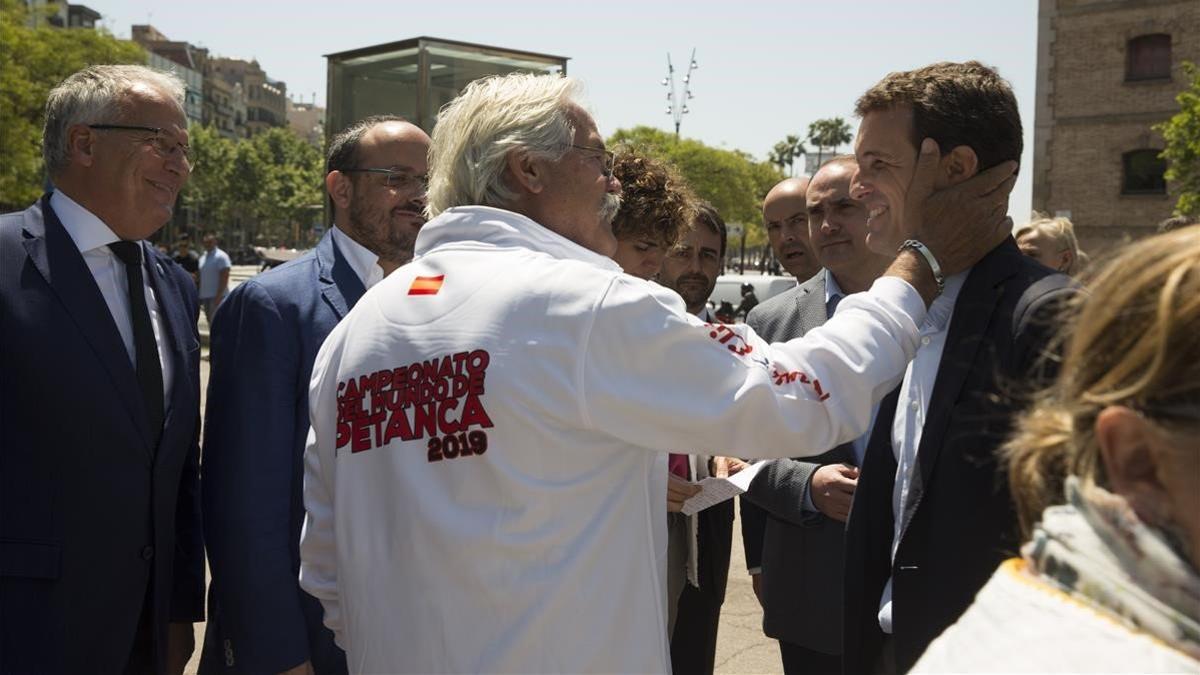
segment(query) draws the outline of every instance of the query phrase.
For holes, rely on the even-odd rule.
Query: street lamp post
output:
[[[695,57],[695,48],[693,48],[687,71],[683,79],[684,89],[681,97],[677,97],[674,75],[674,71],[669,52],[667,56],[668,64],[668,75],[660,81],[664,87],[668,87],[667,101],[668,105],[666,112],[673,117],[676,138],[678,138],[683,114],[689,113],[688,101],[693,98],[690,88],[690,84],[692,73],[698,66]]]

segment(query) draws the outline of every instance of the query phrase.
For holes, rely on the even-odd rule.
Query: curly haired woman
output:
[[[652,279],[658,272],[664,256],[676,243],[695,217],[696,209],[696,198],[685,182],[670,165],[630,149],[618,151],[612,172],[622,184],[622,204],[613,223],[613,231],[618,241],[618,248],[613,258],[627,273],[645,279]]]

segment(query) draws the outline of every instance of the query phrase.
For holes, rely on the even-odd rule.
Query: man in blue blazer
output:
[[[199,380],[198,305],[192,277],[144,241],[170,219],[178,193],[190,175],[183,84],[176,77],[138,66],[94,66],[75,73],[49,93],[42,151],[56,189],[24,212],[0,216],[0,514],[0,673],[181,673],[192,649],[192,622],[203,619],[203,565],[198,486]]]
[[[225,299],[215,317],[211,337],[211,372],[206,409],[203,474],[205,527],[213,579],[209,599],[210,615],[201,662],[201,673],[347,672],[345,656],[323,624],[321,604],[298,587],[300,529],[305,515],[302,496],[303,454],[309,427],[308,386],[315,355],[328,334],[366,290],[412,257],[414,240],[423,220],[429,138],[421,129],[397,117],[378,117],[361,120],[331,140],[325,183],[334,207],[334,226],[311,253],[239,285]]]

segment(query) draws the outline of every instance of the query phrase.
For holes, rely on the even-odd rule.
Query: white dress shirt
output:
[[[915,358],[909,363],[901,387],[892,429],[892,445],[897,464],[893,494],[894,530],[890,557],[894,561],[901,537],[905,506],[908,502],[924,425],[944,349],[946,337],[958,296],[969,270],[946,278],[943,292],[932,303],[920,328],[920,342]],[[889,577],[881,598],[878,616],[880,627],[886,634],[892,634],[892,589],[893,577]]]
[[[136,370],[136,355],[127,276],[124,264],[107,246],[122,240],[103,221],[59,190],[55,190],[50,199],[50,206],[80,252],[107,305],[131,362]],[[173,380],[173,370],[168,354],[165,326],[156,294],[143,267],[143,280],[144,292],[160,360],[164,390],[164,410],[169,410],[169,395]]]
[[[353,271],[363,284],[365,290],[382,281],[385,275],[383,269],[378,263],[378,255],[366,248],[340,229],[334,225],[332,231],[335,244]]]

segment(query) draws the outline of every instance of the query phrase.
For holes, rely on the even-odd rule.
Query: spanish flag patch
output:
[[[444,281],[445,275],[441,275],[433,277],[418,276],[414,279],[407,294],[411,296],[416,295],[433,295],[438,293]]]

